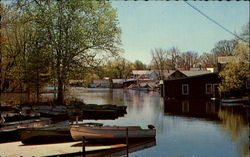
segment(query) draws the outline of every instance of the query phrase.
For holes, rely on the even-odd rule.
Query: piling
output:
[[[83,135],[82,140],[82,156],[85,157],[86,153],[85,146],[85,137]]]
[[[127,157],[129,156],[129,148],[128,135],[128,128],[126,128],[126,148],[127,152],[126,150]]]

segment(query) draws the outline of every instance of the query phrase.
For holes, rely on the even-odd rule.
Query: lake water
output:
[[[97,121],[109,125],[138,125],[146,128],[149,123],[155,126],[157,131],[156,142],[155,146],[139,151],[130,154],[131,157],[215,157],[245,157],[249,155],[249,123],[247,117],[247,108],[242,106],[223,106],[214,101],[196,100],[189,101],[187,100],[180,100],[176,101],[172,100],[164,101],[157,92],[151,92],[116,89],[112,90],[108,89],[95,89],[73,88],[71,95],[80,99],[84,100],[85,103],[98,104],[110,104],[123,105],[127,106],[127,113],[126,115],[115,120],[107,120]]]

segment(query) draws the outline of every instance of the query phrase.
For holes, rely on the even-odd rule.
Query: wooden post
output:
[[[83,157],[85,157],[86,153],[85,146],[85,137],[83,135],[82,140],[82,153]]]
[[[128,136],[128,128],[126,128],[126,146],[127,152],[126,150],[127,154],[127,157],[129,156],[129,149]]]

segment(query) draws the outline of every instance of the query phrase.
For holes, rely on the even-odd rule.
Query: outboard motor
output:
[[[154,129],[156,127],[152,125],[148,125],[149,130],[150,129]]]

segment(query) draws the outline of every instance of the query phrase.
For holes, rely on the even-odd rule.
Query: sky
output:
[[[191,51],[196,52],[200,55],[205,52],[211,52],[217,42],[221,40],[230,40],[235,37],[221,28],[217,25],[210,21],[188,5],[183,1],[129,1],[112,1],[112,6],[116,9],[120,27],[122,31],[121,37],[122,43],[121,47],[123,50],[122,56],[132,62],[139,60],[145,64],[149,64],[151,60],[151,50],[158,48],[169,49],[176,46],[182,52]],[[245,1],[239,2],[231,2],[226,1],[222,2],[215,2],[211,1],[205,2],[198,2],[190,1],[188,2],[232,32],[239,34],[243,28],[249,21],[249,2]]]

